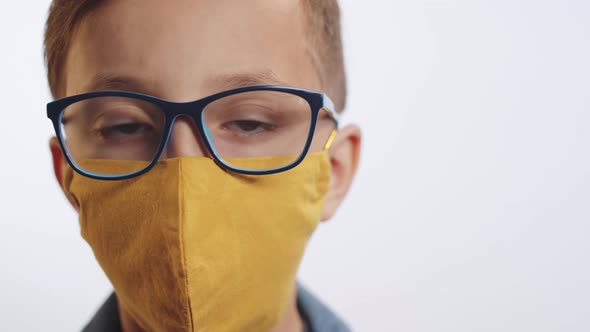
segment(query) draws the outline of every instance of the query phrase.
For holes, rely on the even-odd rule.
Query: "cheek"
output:
[[[59,184],[62,185],[63,183],[63,171],[66,162],[61,150],[56,139],[52,138],[50,145],[50,150],[52,155],[54,174]]]

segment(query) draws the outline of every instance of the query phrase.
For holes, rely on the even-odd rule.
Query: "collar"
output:
[[[349,332],[351,331],[344,322],[322,303],[310,292],[298,283],[297,288],[297,306],[304,323],[305,328],[305,332],[322,332],[326,331],[333,332]],[[103,304],[83,330],[83,332],[122,332],[120,320],[118,312],[118,304],[116,296],[113,292]]]

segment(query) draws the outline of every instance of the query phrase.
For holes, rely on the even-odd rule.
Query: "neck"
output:
[[[287,307],[281,318],[275,327],[269,332],[303,332],[303,322],[297,307],[297,300],[296,291],[294,291],[290,299]],[[146,332],[128,313],[121,305],[120,300],[119,302],[118,309],[122,331],[125,332]]]

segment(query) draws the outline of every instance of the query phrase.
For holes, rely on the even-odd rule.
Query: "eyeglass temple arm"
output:
[[[331,146],[335,138],[338,131],[339,117],[339,116],[335,111],[334,103],[332,101],[325,93],[323,96],[323,102],[324,106],[323,108],[329,115],[334,122],[336,127],[331,132],[323,148],[324,151],[328,150]]]
[[[323,108],[330,116],[337,126],[338,126],[339,120],[339,114],[335,111],[335,107],[333,101],[325,94],[323,94]]]

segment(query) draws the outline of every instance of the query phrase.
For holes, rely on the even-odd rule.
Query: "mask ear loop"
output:
[[[332,129],[332,130],[328,139],[325,144],[323,148],[323,151],[328,151],[331,146],[337,134],[337,129]]]

